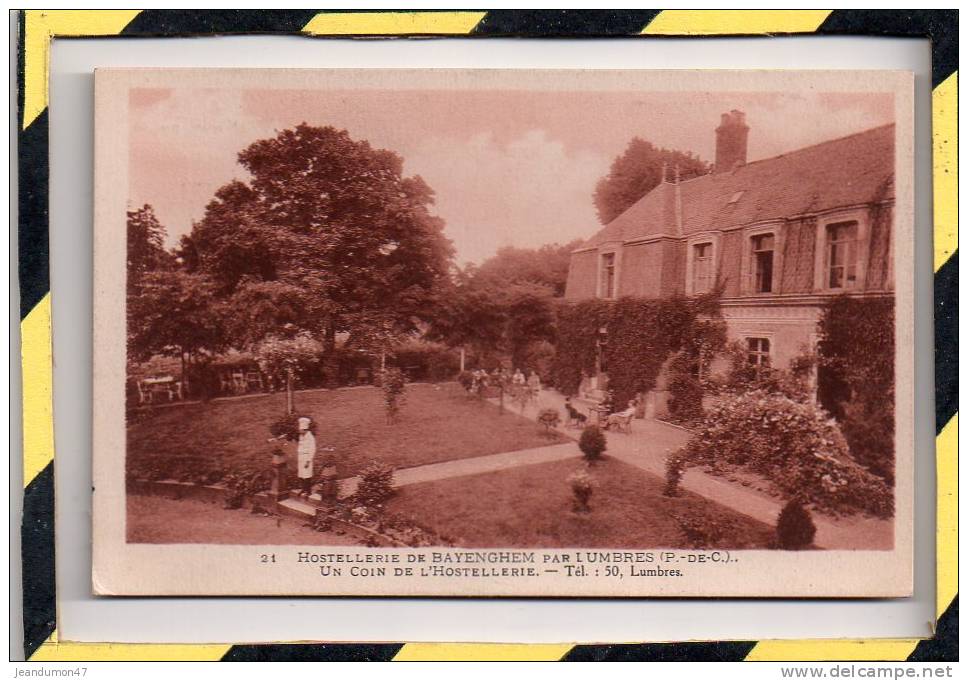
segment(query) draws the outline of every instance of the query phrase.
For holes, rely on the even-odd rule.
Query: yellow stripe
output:
[[[832,10],[663,10],[643,30],[643,34],[664,35],[766,34],[783,33],[803,33],[816,31]]]
[[[958,133],[957,110],[958,76],[957,70],[934,89],[932,97],[933,156],[934,240],[934,270],[938,270],[956,250],[958,245],[957,227],[958,223]]]
[[[54,451],[52,404],[52,372],[50,298],[49,292],[28,314],[21,322],[21,342],[23,401],[23,439],[24,447],[23,466],[23,481],[25,486],[52,460]]]
[[[142,10],[26,10],[24,45],[24,108],[22,125],[24,129],[47,107],[48,95],[49,46],[52,36],[91,36],[116,35]]]
[[[951,603],[958,590],[958,417],[956,413],[936,438],[937,476],[937,616],[941,616]]]
[[[906,660],[917,644],[919,639],[868,639],[866,640],[798,640],[792,641],[766,640],[758,642],[745,661],[887,661]]]
[[[393,661],[558,661],[574,646],[570,644],[480,644],[410,643],[404,645],[395,657]]]
[[[432,34],[448,35],[469,33],[479,22],[487,12],[454,11],[452,12],[367,12],[321,13],[314,17],[304,28],[303,32],[319,35],[387,35]]]
[[[48,640],[41,645],[30,659],[32,661],[63,662],[88,661],[218,661],[230,649],[230,645],[148,644],[80,643],[58,642],[56,630]]]

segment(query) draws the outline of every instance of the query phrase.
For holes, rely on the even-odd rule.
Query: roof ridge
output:
[[[871,133],[878,130],[895,126],[896,122],[892,122],[845,135],[809,145],[769,157],[759,159],[743,164],[742,168],[757,164],[782,158],[827,145],[843,141],[855,137]]]

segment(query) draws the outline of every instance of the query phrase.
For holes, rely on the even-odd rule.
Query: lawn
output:
[[[304,522],[290,518],[254,515],[247,510],[226,510],[217,504],[188,499],[171,499],[152,496],[128,495],[127,500],[127,541],[131,543],[191,543],[253,545],[286,544],[336,546],[358,544],[357,538],[348,535],[318,532],[306,526]]]
[[[572,513],[572,495],[566,477],[584,464],[577,459],[532,465],[491,473],[411,485],[400,489],[387,508],[435,532],[441,538],[462,547],[620,548],[625,549],[668,548],[767,548],[773,536],[773,528],[694,494],[684,492],[679,498],[663,497],[664,480],[614,459],[604,459],[590,470],[597,484],[591,500],[591,513]]]
[[[355,475],[371,460],[381,460],[400,468],[541,446],[566,441],[559,434],[545,435],[541,426],[506,409],[502,415],[494,404],[467,397],[456,384],[408,386],[406,402],[396,423],[387,425],[380,390],[370,387],[312,391],[296,393],[296,412],[310,415],[317,424],[317,463],[325,454],[322,447],[333,446],[339,476]],[[154,462],[185,462],[188,466],[233,470],[242,465],[268,466],[273,445],[267,442],[270,424],[284,414],[285,394],[276,394],[198,404],[177,405],[140,413],[127,427],[127,467],[132,473],[144,470]],[[295,458],[295,445],[282,445],[290,459]]]

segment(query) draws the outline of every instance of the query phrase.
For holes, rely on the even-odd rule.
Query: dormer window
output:
[[[712,288],[714,272],[713,267],[713,242],[696,243],[692,247],[692,294],[700,294],[709,292]]]
[[[827,225],[826,269],[826,284],[829,289],[850,289],[857,287],[857,256],[858,252],[857,243],[858,226],[856,221],[849,221]]]
[[[814,275],[814,290],[832,292],[856,291],[865,289],[870,235],[869,215],[867,209],[856,209],[828,215],[817,219],[815,250]]]
[[[600,297],[610,299],[615,297],[616,271],[615,252],[610,253],[601,254],[601,278]]]
[[[753,269],[753,293],[769,293],[773,291],[774,253],[774,234],[761,234],[751,238],[751,261]]]

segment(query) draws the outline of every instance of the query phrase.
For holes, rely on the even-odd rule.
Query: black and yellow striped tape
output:
[[[939,661],[957,659],[957,265],[957,10],[551,10],[318,12],[313,10],[25,10],[19,16],[18,102],[20,123],[18,219],[23,389],[23,441],[24,498],[22,530],[24,637],[28,659],[55,661],[143,660],[718,660],[726,661],[899,660]],[[48,207],[48,72],[51,38],[58,36],[170,36],[250,32],[328,36],[481,36],[552,37],[754,35],[801,33],[919,36],[932,40],[934,236],[936,368],[937,543],[937,633],[933,639],[755,641],[608,645],[526,645],[423,643],[373,644],[167,645],[60,642],[57,637],[55,615],[52,372],[49,277]]]

